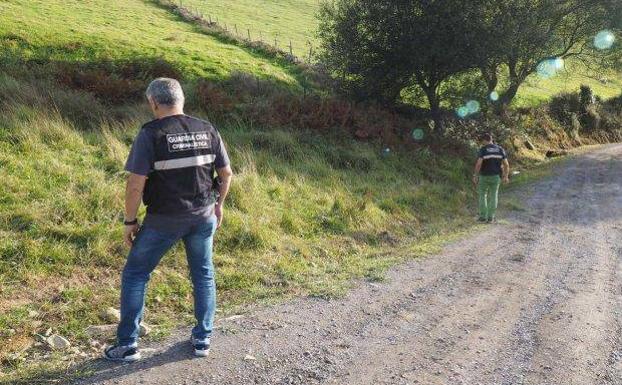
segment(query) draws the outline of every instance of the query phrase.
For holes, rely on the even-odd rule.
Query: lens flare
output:
[[[557,67],[556,63],[557,59],[548,59],[539,63],[537,67],[537,75],[544,79],[549,79],[553,77],[557,74]]]
[[[481,106],[479,102],[475,100],[471,100],[466,103],[466,107],[468,111],[469,114],[474,114],[480,111],[480,108]]]
[[[498,101],[500,97],[499,93],[496,91],[492,91],[489,96],[490,100],[494,101]]]
[[[597,49],[604,50],[611,48],[615,42],[615,35],[611,31],[607,30],[603,30],[596,35],[594,39],[594,45]]]
[[[553,64],[556,70],[558,71],[563,69],[564,67],[565,62],[563,58],[559,58],[554,59]]]
[[[465,106],[461,106],[463,107],[459,107],[456,111],[458,117],[463,118],[467,117],[469,114],[469,109]]]
[[[419,141],[424,139],[425,134],[423,129],[417,128],[412,131],[412,136],[414,140]]]
[[[390,155],[391,149],[389,148],[385,148],[386,149],[383,149],[382,154],[384,157],[385,155],[385,157]]]

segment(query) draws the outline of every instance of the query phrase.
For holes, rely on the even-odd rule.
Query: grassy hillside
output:
[[[205,0],[184,0],[180,2],[186,7],[199,10],[207,20],[210,15],[212,20],[227,26],[231,31],[237,24],[238,31],[245,38],[250,28],[251,40],[259,40],[260,36],[268,43],[273,44],[276,37],[279,46],[283,48],[288,47],[291,39],[294,54],[301,57],[308,56],[310,43],[317,49],[315,33],[318,23],[316,16],[321,0],[237,0],[233,1]]]
[[[203,34],[195,27],[182,21],[165,10],[149,2],[140,0],[91,0],[87,2],[78,0],[63,1],[59,0],[10,0],[0,2],[0,51],[5,61],[10,54],[38,61],[52,61],[87,62],[105,59],[110,60],[132,59],[138,57],[160,57],[174,64],[187,76],[198,76],[214,79],[221,79],[236,71],[250,73],[263,78],[271,78],[290,84],[295,84],[294,69],[259,56],[240,47],[226,43],[214,37]]]
[[[594,93],[604,99],[607,99],[619,96],[622,89],[622,74],[611,70],[593,69],[588,68],[580,62],[568,61],[565,69],[561,71],[554,77],[550,79],[542,79],[533,74],[521,88],[514,103],[516,106],[523,107],[537,106],[547,102],[554,96],[563,92],[575,92],[579,89],[581,85],[588,85],[593,89]]]

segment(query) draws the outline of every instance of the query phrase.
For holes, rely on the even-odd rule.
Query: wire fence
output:
[[[216,27],[232,35],[238,40],[249,43],[256,42],[267,45],[278,51],[288,54],[296,61],[312,63],[315,52],[314,47],[311,41],[307,41],[306,48],[300,51],[305,53],[301,56],[295,54],[294,46],[291,38],[282,39],[279,35],[264,33],[261,31],[255,31],[247,27],[238,27],[238,23],[229,23],[223,22],[216,16],[204,12],[195,6],[188,5],[182,0],[176,1],[167,2],[188,13],[194,18]]]

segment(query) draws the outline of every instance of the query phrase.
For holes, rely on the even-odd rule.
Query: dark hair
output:
[[[484,133],[480,135],[480,140],[488,142],[492,142],[493,140],[492,134],[488,133]]]

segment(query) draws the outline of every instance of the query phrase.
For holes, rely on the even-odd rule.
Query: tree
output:
[[[447,79],[468,69],[475,68],[480,53],[476,44],[478,35],[483,32],[474,18],[472,2],[467,0],[337,0],[333,3],[327,3],[321,8],[319,34],[322,44],[322,60],[335,75],[340,78],[348,91],[357,98],[367,100],[372,99],[385,104],[392,104],[398,101],[403,88],[415,85],[425,93],[437,130],[442,131],[440,87]]]
[[[500,92],[498,104],[501,110],[507,108],[528,76],[536,72],[543,61],[559,58],[564,59],[572,57],[592,57],[597,54],[591,44],[593,38],[601,30],[611,25],[611,11],[619,11],[620,5],[617,0],[494,0],[479,9],[483,16],[478,20],[489,20],[481,27],[486,30],[484,45],[488,53],[480,58],[479,68],[490,92],[498,90],[501,70],[506,71],[507,84]]]

